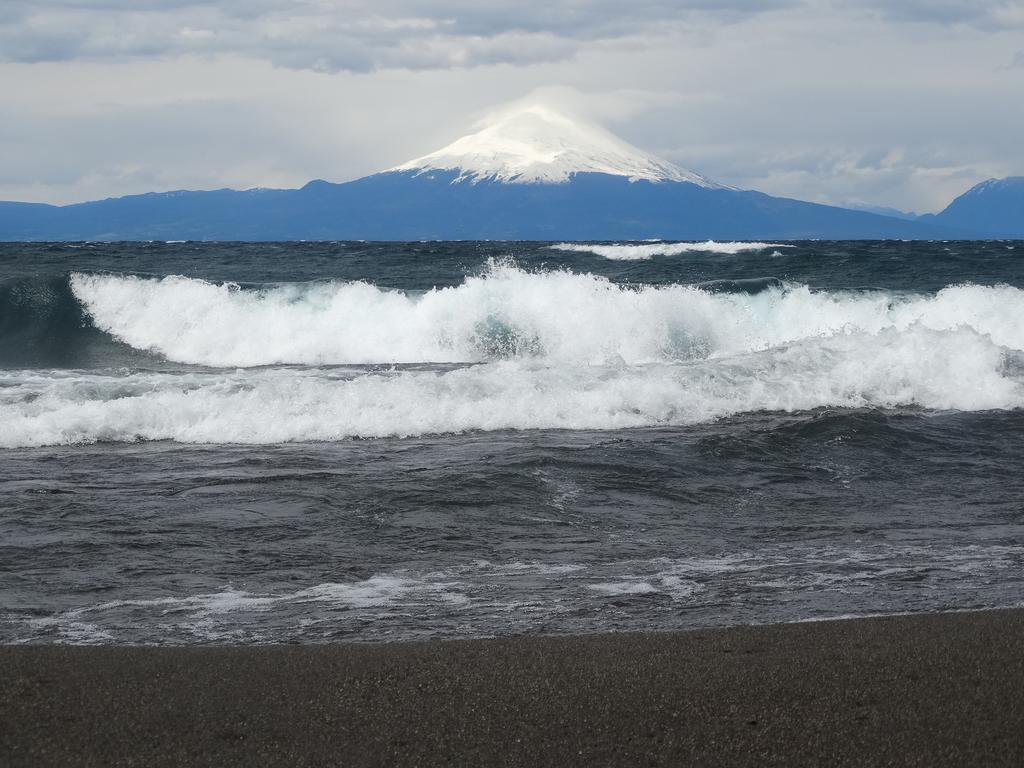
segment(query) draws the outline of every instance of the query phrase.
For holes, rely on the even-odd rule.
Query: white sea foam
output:
[[[590,590],[609,596],[624,596],[654,594],[658,592],[658,588],[648,582],[636,580],[614,582],[598,583],[587,585]]]
[[[589,253],[613,260],[631,261],[636,260],[648,260],[656,256],[670,256],[698,252],[730,255],[746,252],[795,247],[791,245],[756,242],[718,242],[710,240],[705,242],[664,243],[660,242],[637,244],[613,244],[559,243],[548,247],[554,250],[569,252]],[[782,255],[776,250],[773,255]]]
[[[163,615],[179,613],[199,618],[240,611],[269,611],[281,605],[299,605],[307,603],[327,603],[338,607],[360,609],[431,603],[457,605],[467,602],[466,596],[452,589],[455,585],[386,575],[377,575],[360,582],[342,583],[329,582],[293,592],[261,595],[233,589],[187,596],[129,600],[117,600],[71,610],[53,617],[46,617],[30,620],[34,627],[45,627],[51,624],[66,624],[69,619],[77,620],[90,615],[117,610],[158,610]]]
[[[804,286],[775,287],[753,295],[708,292],[691,286],[624,287],[597,276],[560,271],[532,273],[508,264],[493,264],[484,275],[467,278],[462,285],[415,294],[384,290],[362,282],[287,284],[255,291],[178,276],[156,279],[75,273],[70,286],[96,326],[131,346],[157,353],[177,362],[225,367],[300,364],[306,365],[445,362],[469,363],[522,357],[589,366],[618,361],[629,365],[731,356],[819,337],[909,329],[915,325],[934,330],[971,329],[1004,347],[1024,350],[1024,291],[1012,287],[952,286],[930,296],[901,296],[886,292],[815,292]]]
[[[220,591],[173,597],[116,600],[63,611],[49,616],[31,618],[24,622],[33,632],[55,632],[63,642],[74,644],[98,644],[118,641],[115,628],[123,628],[158,617],[161,623],[175,630],[185,629],[205,640],[230,640],[239,636],[249,639],[260,636],[225,628],[225,615],[240,613],[261,614],[277,611],[298,611],[322,618],[324,613],[333,610],[407,611],[418,608],[458,610],[469,603],[469,598],[452,583],[393,575],[377,575],[363,581],[346,583],[328,582],[292,592],[261,594],[227,588]],[[18,621],[14,616],[1,617],[9,621]]]
[[[693,424],[748,411],[916,405],[932,409],[1006,409],[1024,407],[1024,292],[1013,287],[951,286],[933,295],[899,295],[888,292],[817,292],[796,284],[755,293],[712,293],[686,285],[628,288],[596,276],[559,272],[530,273],[509,264],[492,264],[488,271],[455,287],[411,295],[356,282],[283,285],[257,291],[181,277],[149,278],[73,274],[72,289],[97,326],[130,345],[162,354],[171,360],[233,369],[166,373],[0,371],[0,447],[170,439],[190,443],[266,443],[534,428],[601,429]],[[323,365],[432,362],[456,365],[387,370],[330,368]],[[315,367],[280,369],[276,364],[303,364]]]
[[[668,573],[657,573],[651,578],[644,578],[637,576],[630,576],[623,580],[611,582],[599,582],[587,585],[587,589],[609,597],[619,597],[638,596],[658,594],[666,595],[674,600],[685,600],[691,598],[695,594],[704,590],[704,586],[694,581],[682,578],[674,574]]]
[[[112,441],[171,440],[189,443],[267,443],[415,435],[501,429],[607,429],[699,423],[742,412],[766,410],[796,411],[823,407],[886,407],[916,405],[934,409],[978,410],[1024,408],[1024,384],[1009,371],[1005,348],[969,327],[937,332],[918,323],[903,331],[888,327],[875,333],[851,332],[723,358],[643,365],[553,365],[544,361],[513,360],[442,371],[347,372],[336,369],[241,369],[231,372],[96,374],[77,372],[0,372],[0,446],[8,447]]]

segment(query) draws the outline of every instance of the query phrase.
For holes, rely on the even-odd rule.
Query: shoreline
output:
[[[126,647],[122,646],[0,646],[0,764],[7,766],[84,765],[523,765],[1024,765],[1024,609],[904,615],[694,630],[675,633],[583,635],[340,645]]]

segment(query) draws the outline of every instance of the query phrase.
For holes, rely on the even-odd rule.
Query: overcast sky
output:
[[[386,168],[449,143],[494,106],[534,93],[547,101],[569,103],[633,143],[727,184],[822,202],[884,205],[922,212],[938,210],[969,186],[985,178],[1024,174],[1024,0],[523,0],[501,3],[464,0],[0,0],[0,199],[64,203],[153,190],[300,185],[315,177],[341,182]]]

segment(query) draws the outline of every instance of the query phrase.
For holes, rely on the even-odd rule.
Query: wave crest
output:
[[[372,372],[331,369],[269,369],[184,373],[138,373],[125,376],[37,372],[0,374],[0,447],[19,447],[106,441],[171,440],[188,443],[265,443],[317,441],[510,429],[614,429],[695,424],[750,411],[800,411],[823,407],[881,407],[918,406],[930,409],[978,410],[1024,408],[1024,384],[1008,367],[1006,350],[973,330],[934,331],[917,324],[905,332],[889,328],[877,334],[851,333],[723,359],[708,359],[679,364],[581,366],[551,365],[529,361],[503,361],[448,370]]]
[[[938,331],[967,327],[1009,349],[1024,349],[1024,292],[1013,287],[951,286],[932,296],[903,296],[885,292],[815,292],[806,286],[769,284],[757,292],[722,293],[686,285],[627,287],[597,276],[559,271],[530,273],[509,264],[493,264],[484,275],[467,278],[462,285],[415,294],[380,289],[362,282],[334,282],[279,285],[253,290],[178,276],[159,278],[73,274],[70,288],[96,326],[135,349],[157,353],[174,362],[219,367],[249,367],[282,364],[467,363],[519,358],[594,365],[618,361],[633,365],[745,354],[807,339],[854,333],[877,334],[886,329],[905,330],[916,324]]]
[[[705,242],[696,242],[668,243],[658,242],[638,244],[610,244],[560,243],[550,246],[551,249],[565,252],[588,253],[612,260],[630,261],[647,260],[657,256],[673,256],[688,253],[713,253],[726,255],[783,248],[793,248],[793,245],[743,241],[733,242],[719,242],[710,240]]]

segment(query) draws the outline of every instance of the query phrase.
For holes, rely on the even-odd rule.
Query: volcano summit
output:
[[[565,183],[581,172],[626,177],[632,180],[688,182],[709,188],[724,188],[694,172],[675,165],[631,145],[596,125],[574,120],[548,107],[537,104],[509,112],[486,124],[478,131],[463,137],[439,150],[396,167],[392,171],[457,171],[457,181],[494,181],[510,183]]]
[[[464,239],[553,240],[678,239],[853,239],[965,237],[973,233],[947,228],[941,220],[910,221],[735,189],[712,181],[633,146],[596,125],[575,119],[547,106],[535,104],[504,112],[442,149],[377,174],[340,184],[316,180],[297,190],[229,190],[152,193],[58,207],[40,204],[0,203],[0,240],[311,240],[360,239],[375,240]]]

